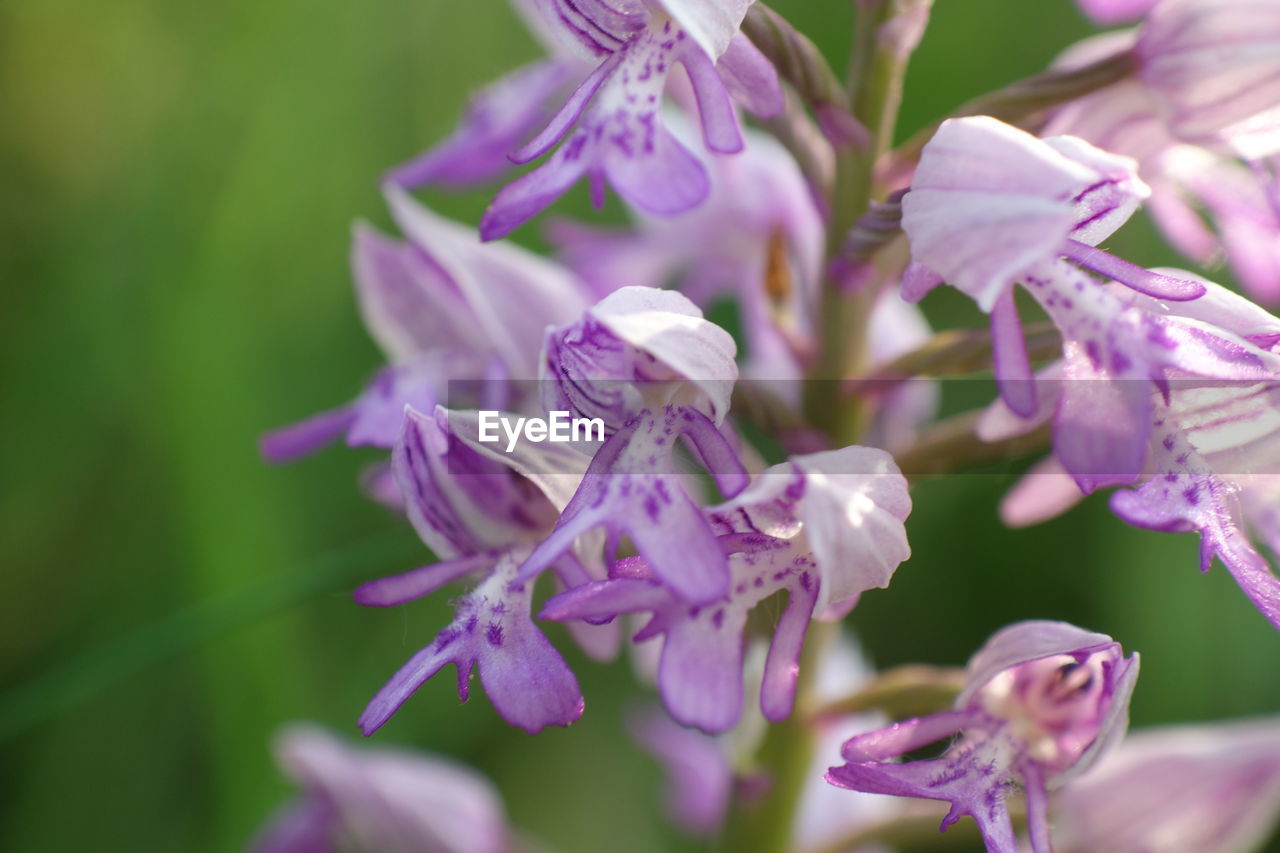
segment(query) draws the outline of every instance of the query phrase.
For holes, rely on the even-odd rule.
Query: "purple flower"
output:
[[[1014,301],[1014,284],[1022,284],[1063,332],[1065,358],[1055,434],[1055,455],[1086,492],[1102,485],[1133,482],[1141,473],[1148,442],[1152,391],[1168,381],[1172,372],[1223,380],[1258,380],[1275,368],[1262,353],[1230,332],[1161,311],[1143,310],[1130,304],[1147,296],[1182,302],[1204,296],[1207,284],[1134,267],[1088,245],[1108,235],[1131,212],[1142,189],[1129,161],[1103,153],[1070,136],[1042,141],[986,117],[947,121],[926,149],[912,189],[903,200],[905,226],[916,262],[975,298],[991,318],[997,377],[1005,403],[1018,415],[1031,417],[1040,407]],[[1077,263],[1109,276],[1138,293],[1117,292],[1058,256],[1065,255]]]
[[[1185,141],[1205,145],[1228,144],[1251,160],[1280,152],[1280,6],[1268,0],[1163,0],[1152,9],[1139,32],[1136,49],[1141,65],[1141,79],[1158,99],[1175,135]]]
[[[735,346],[727,332],[703,319],[699,310],[683,296],[673,292],[627,286],[588,310],[580,322],[548,333],[544,356],[544,408],[599,420],[610,436],[595,454],[578,489],[551,535],[536,548],[519,575],[530,579],[560,556],[581,536],[601,526],[608,532],[610,553],[624,534],[651,563],[654,571],[690,602],[714,600],[724,594],[730,580],[727,560],[685,486],[686,477],[677,473],[676,444],[682,437],[726,494],[733,495],[745,488],[748,478],[732,445],[717,427],[726,415],[737,369],[733,361]]]
[[[1216,555],[1225,565],[1250,600],[1276,628],[1280,629],[1280,581],[1248,540],[1238,496],[1241,482],[1258,475],[1265,484],[1274,479],[1276,436],[1275,413],[1280,402],[1280,382],[1259,385],[1183,390],[1175,394],[1173,408],[1160,407],[1155,414],[1150,475],[1136,490],[1116,492],[1111,498],[1111,508],[1120,518],[1136,526],[1167,532],[1198,532],[1201,537],[1201,569],[1207,571]]]
[[[705,158],[712,175],[711,192],[704,204],[671,218],[636,214],[633,228],[605,229],[561,222],[552,227],[551,238],[561,246],[563,260],[600,293],[609,292],[620,282],[656,284],[671,281],[696,304],[706,306],[727,295],[737,298],[742,314],[749,356],[742,373],[765,379],[799,379],[803,373],[802,357],[809,346],[823,251],[823,223],[804,179],[790,154],[770,137],[750,132],[745,150],[739,156]]]
[[[539,7],[551,29],[582,54],[600,63],[538,136],[510,156],[517,162],[530,162],[565,140],[546,163],[501,190],[479,224],[485,240],[503,236],[542,210],[583,176],[589,176],[596,201],[600,203],[605,179],[628,201],[651,214],[671,215],[698,205],[709,192],[705,168],[662,124],[661,107],[667,76],[676,62],[687,70],[709,150],[736,154],[744,143],[725,80],[755,80],[757,88],[748,105],[771,113],[782,109],[781,91],[771,65],[737,31],[750,0],[665,0],[661,3],[636,0],[608,3],[592,0],[540,0]]]
[[[1047,818],[1048,790],[1082,772],[1124,735],[1128,705],[1138,670],[1138,655],[1125,659],[1119,644],[1109,638],[1061,622],[1029,621],[1003,628],[969,661],[967,687],[956,700],[955,710],[905,721],[849,739],[842,749],[846,764],[831,768],[826,778],[834,785],[857,791],[941,800],[952,805],[941,827],[945,829],[965,814],[974,818],[991,853],[1015,853],[1017,846],[1005,798],[1016,784],[1026,797],[1028,829],[1035,853],[1051,851]],[[958,735],[941,757],[897,763],[891,759]]]
[[[542,362],[543,407],[547,410],[568,410],[586,418],[602,418],[607,431],[614,432],[640,411],[674,405],[688,406],[719,424],[727,414],[733,384],[737,377],[736,346],[730,334],[703,318],[701,311],[686,297],[678,293],[645,287],[622,287],[587,310],[577,322],[547,332]]]
[[[677,441],[685,438],[705,462],[722,491],[734,495],[746,486],[747,475],[731,446],[711,421],[696,409],[669,405],[660,410],[644,409],[607,440],[592,459],[580,485],[551,534],[530,555],[519,575],[522,580],[532,578],[565,553],[577,539],[601,527],[608,533],[607,552],[614,553],[624,534],[683,602],[709,602],[722,597],[729,583],[729,563],[697,504],[685,488],[688,475],[677,473],[674,455]]]
[[[432,418],[408,409],[402,435],[394,450],[392,466],[408,515],[421,537],[445,561],[362,585],[354,594],[360,604],[388,607],[423,597],[454,581],[473,575],[478,579],[469,592],[455,603],[455,620],[409,660],[375,696],[359,720],[366,736],[378,729],[415,690],[447,664],[456,665],[459,697],[466,701],[473,667],[495,708],[507,722],[533,733],[548,725],[568,725],[582,714],[583,700],[574,675],[529,617],[534,583],[517,579],[517,570],[537,542],[550,532],[566,488],[555,483],[555,476],[572,478],[575,465],[580,474],[581,455],[562,445],[540,445],[537,461],[490,450],[487,456],[469,437],[477,432],[475,414],[438,412]],[[593,579],[584,563],[570,555],[556,562],[561,581],[573,586]],[[536,467],[548,474],[535,481],[520,472]]]
[[[1104,850],[1173,853],[1246,853],[1260,848],[1280,819],[1280,721],[1273,718],[1216,724],[1159,728],[1132,733],[1089,774],[1063,787],[1054,804],[1057,849],[1062,853],[1093,853]]]
[[[1257,166],[1252,169],[1220,151],[1189,145],[1176,138],[1158,98],[1138,79],[1123,81],[1059,108],[1042,131],[1046,134],[1074,134],[1112,152],[1136,158],[1140,176],[1153,190],[1146,206],[1171,244],[1201,265],[1213,265],[1224,255],[1233,273],[1254,296],[1272,303],[1280,298],[1280,209],[1267,192],[1274,179]],[[1087,40],[1069,50],[1054,66],[1069,69],[1133,46],[1133,34],[1120,32]]]
[[[303,797],[281,810],[247,848],[250,853],[314,853],[344,849],[391,851],[437,851],[441,853],[500,853],[509,849],[509,834],[500,795],[490,782],[471,769],[441,758],[388,749],[353,748],[316,726],[294,724],[277,735],[275,749],[278,764],[303,790]]]
[[[388,364],[354,402],[265,435],[260,445],[264,456],[272,461],[287,461],[309,453],[343,435],[350,446],[392,447],[398,437],[405,405],[427,412],[445,400],[450,382],[531,376],[546,327],[576,317],[585,305],[579,283],[565,269],[514,245],[481,245],[473,231],[426,210],[399,189],[390,186],[385,193],[393,215],[408,241],[394,241],[360,224],[354,231],[352,254],[357,300],[367,329],[387,357]]]
[[[1141,463],[1138,489],[1113,494],[1110,505],[1121,518],[1138,526],[1168,532],[1200,532],[1202,539],[1202,568],[1206,570],[1217,555],[1259,610],[1280,628],[1280,584],[1246,535],[1250,524],[1269,543],[1280,528],[1271,507],[1278,492],[1275,475],[1279,400],[1280,357],[1274,352],[1280,320],[1219,285],[1201,280],[1207,294],[1192,303],[1165,303],[1112,286],[1111,293],[1124,295],[1130,311],[1189,340],[1214,341],[1218,353],[1236,352],[1235,362],[1243,368],[1232,381],[1229,369],[1221,374],[1226,381],[1206,381],[1187,368],[1171,371],[1158,389],[1138,381],[1117,382],[1134,401],[1134,413],[1123,430],[1116,410],[1089,412],[1087,404],[1109,396],[1108,383],[1055,381],[1070,369],[1057,365],[1048,370],[1056,380],[1039,383],[1038,415],[1023,420],[998,403],[983,416],[978,435],[990,441],[1027,431],[1048,418],[1056,409],[1054,458],[1040,465],[1005,499],[1001,515],[1016,524],[1036,523],[1063,511],[1078,499],[1066,476],[1069,470],[1078,484],[1081,478],[1066,455],[1088,430],[1087,423],[1112,424],[1130,442],[1129,451]],[[1063,419],[1073,397],[1081,399],[1070,420]],[[1106,435],[1091,439],[1108,447]],[[1095,458],[1105,458],[1104,451],[1094,450]]]
[[[800,457],[766,471],[747,492],[706,512],[719,548],[729,557],[730,585],[722,595],[692,603],[642,556],[615,563],[609,579],[574,588],[546,603],[542,616],[558,620],[604,621],[626,613],[648,613],[651,617],[634,640],[663,636],[658,678],[664,704],[678,722],[712,732],[726,731],[738,721],[743,704],[743,633],[750,610],[767,597],[784,590],[789,600],[776,626],[760,690],[761,711],[769,721],[784,720],[791,712],[799,657],[808,623],[816,613],[825,618],[841,618],[865,589],[886,586],[898,564],[909,556],[903,521],[910,510],[905,481],[886,452],[851,446],[842,450]]]

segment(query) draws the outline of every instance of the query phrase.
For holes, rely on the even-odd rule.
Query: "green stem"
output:
[[[898,8],[900,0],[855,0],[855,28],[848,83],[851,111],[867,130],[871,142],[864,147],[844,149],[837,154],[836,174],[830,200],[830,218],[827,246],[828,260],[835,257],[854,224],[868,209],[875,192],[874,179],[876,163],[891,146],[908,59],[895,45],[883,43],[879,37],[883,25]],[[867,360],[868,333],[867,320],[880,290],[873,275],[871,284],[849,289],[841,281],[828,280],[822,294],[819,316],[819,354],[806,386],[805,407],[809,422],[828,435],[835,447],[855,442],[865,427],[865,412],[859,400],[840,394],[841,380],[858,373]]]
[[[796,706],[787,720],[770,726],[758,752],[756,769],[767,774],[769,787],[762,799],[755,802],[736,801],[720,849],[734,853],[783,853],[788,850],[801,795],[809,778],[816,751],[816,732],[804,701],[808,695],[822,656],[838,639],[840,623],[815,621],[810,624],[801,658],[796,689]]]
[[[891,145],[907,58],[894,46],[884,44],[879,37],[883,23],[901,7],[901,0],[856,0],[854,41],[847,102],[850,111],[869,133],[868,145],[837,147],[835,177],[829,193],[828,261],[836,256],[855,223],[867,211],[874,195],[875,164]],[[811,688],[821,655],[839,637],[840,623],[812,622],[799,666],[795,708],[789,719],[770,727],[757,754],[757,769],[768,777],[769,790],[759,802],[737,802],[728,826],[724,849],[740,853],[782,853],[788,849],[801,796],[810,775],[815,754],[815,731],[810,718]],[[819,320],[819,353],[805,388],[805,412],[808,422],[824,432],[835,447],[855,442],[865,430],[865,411],[856,397],[842,394],[841,379],[861,373],[867,361],[868,318],[880,287],[874,284],[851,289],[829,275],[822,292]],[[765,31],[757,39],[765,42]]]

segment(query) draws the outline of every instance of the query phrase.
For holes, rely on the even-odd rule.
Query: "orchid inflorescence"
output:
[[[1110,636],[1035,618],[998,629],[962,671],[916,668],[874,675],[839,627],[867,590],[886,587],[909,556],[910,481],[925,457],[954,471],[989,445],[1034,440],[1049,454],[1006,496],[999,513],[1013,527],[1048,519],[1101,487],[1121,520],[1150,530],[1199,533],[1203,570],[1219,560],[1265,619],[1280,630],[1280,582],[1259,547],[1280,548],[1280,319],[1253,303],[1280,300],[1280,4],[1270,0],[1079,0],[1097,23],[1139,22],[1070,48],[1044,74],[984,98],[895,149],[889,146],[906,66],[927,25],[931,0],[858,0],[851,78],[840,81],[808,39],[774,11],[750,0],[511,0],[548,55],[480,91],[451,137],[385,175],[383,189],[401,239],[357,226],[351,255],[360,312],[388,361],[353,401],[264,437],[268,459],[292,460],[338,438],[391,453],[363,477],[368,494],[405,515],[437,561],[359,586],[359,604],[390,607],[463,584],[451,621],[388,680],[358,719],[371,736],[428,680],[452,663],[464,701],[474,673],[501,718],[531,734],[578,720],[587,698],[544,626],[557,621],[591,659],[614,660],[629,639],[642,677],[654,679],[662,704],[631,716],[632,734],[670,770],[674,818],[695,833],[726,833],[728,849],[881,850],[923,818],[948,826],[969,815],[989,851],[1098,851],[1236,851],[1258,842],[1280,808],[1280,722],[1256,721],[1124,737],[1139,661]],[[282,760],[308,793],[258,840],[263,851],[347,840],[381,849],[504,850],[514,843],[493,789],[463,769],[407,756],[362,755],[321,733],[299,729],[282,741]],[[998,389],[989,407],[961,421],[938,419],[941,345],[914,304],[944,284],[969,297],[991,322],[980,351]],[[1249,297],[1188,271],[1145,268],[1099,247],[1144,204],[1170,242],[1196,264],[1225,259]],[[505,241],[585,177],[597,207],[611,188],[634,214],[625,228],[548,221],[552,259]],[[446,220],[412,198],[418,186],[465,187],[506,180],[476,227]],[[494,444],[484,426],[495,413],[520,419],[569,416],[599,427],[595,440],[543,441],[531,429]],[[796,782],[771,761],[780,742],[811,769]],[[1030,310],[1057,330],[1050,352],[1021,320]],[[726,301],[738,310],[733,334],[707,316]]]

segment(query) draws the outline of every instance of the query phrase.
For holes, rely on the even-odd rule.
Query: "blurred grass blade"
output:
[[[395,565],[397,560],[411,560],[422,547],[407,531],[398,531],[335,550],[297,567],[162,618],[110,644],[89,651],[0,697],[0,740],[7,739],[130,676],[189,651],[221,635],[322,594],[334,591],[376,572],[378,566]]]

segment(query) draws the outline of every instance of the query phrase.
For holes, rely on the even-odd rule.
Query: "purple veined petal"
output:
[[[726,154],[739,153],[743,148],[744,142],[735,111],[726,88],[713,62],[705,53],[689,50],[681,54],[681,61],[687,71],[697,103],[705,142],[710,150]]]
[[[1205,286],[1199,282],[1177,279],[1139,267],[1096,248],[1074,240],[1068,240],[1062,250],[1064,255],[1085,267],[1149,296],[1172,301],[1186,301],[1198,299],[1205,294]]]
[[[785,97],[775,67],[743,33],[737,33],[732,38],[725,52],[716,63],[716,68],[725,86],[735,100],[751,113],[763,119],[779,115],[785,107]]]
[[[1007,526],[1016,529],[1035,525],[1059,516],[1079,503],[1085,496],[1078,486],[1074,477],[1065,469],[1055,456],[1048,456],[1036,463],[1002,498],[999,508],[1000,520]]]
[[[719,59],[725,52],[738,31],[752,0],[658,0],[659,4],[670,14],[675,24],[712,60]]]
[[[977,692],[1001,672],[1029,662],[1061,655],[1079,655],[1118,645],[1110,636],[1084,630],[1066,622],[1043,620],[1029,620],[1009,626],[994,634],[970,660],[967,666],[966,687],[956,700],[956,708],[966,708],[972,705]]]
[[[465,525],[441,484],[442,459],[448,451],[448,435],[434,419],[408,408],[404,413],[402,434],[392,451],[392,473],[404,499],[406,513],[419,536],[436,555],[447,560],[485,549]]]
[[[720,741],[704,733],[679,726],[660,710],[652,708],[628,716],[628,729],[634,738],[662,764],[667,776],[667,791],[665,799],[667,809],[683,827],[698,835],[710,835],[718,830],[727,815],[733,790],[734,771]]]
[[[668,131],[657,123],[657,117],[655,113],[649,120],[653,125],[644,127],[642,131],[646,138],[637,152],[615,147],[607,149],[603,159],[603,171],[618,194],[646,213],[662,216],[670,216],[687,211],[701,203],[710,192],[710,181],[704,165]]]
[[[691,500],[673,471],[672,445],[685,428],[684,408],[670,407],[660,416],[647,409],[608,439],[597,452],[579,488],[550,535],[538,545],[520,570],[521,581],[535,576],[568,550],[576,538],[597,527],[605,527],[613,540],[626,533],[639,553],[647,559],[658,576],[689,603],[708,603],[725,595],[729,582],[728,560],[696,504]]]
[[[1168,361],[1169,365],[1199,376],[1239,382],[1258,382],[1274,377],[1280,369],[1280,355],[1262,349],[1230,332],[1193,319],[1174,316],[1165,323],[1162,330],[1170,351]]]
[[[733,384],[739,374],[735,361],[736,345],[729,333],[702,317],[702,313],[688,298],[674,291],[642,287],[622,287],[588,310],[590,319],[594,319],[618,340],[634,348],[642,358],[632,358],[628,375],[601,375],[602,379],[631,381],[644,376],[645,360],[661,364],[687,388],[675,387],[676,400],[664,399],[662,403],[681,403],[703,412],[718,425],[728,413]],[[680,426],[684,431],[697,419],[691,411]],[[592,343],[603,349],[611,347],[613,342],[596,338]],[[658,391],[666,387],[664,383],[654,383]]]
[[[479,229],[483,241],[492,241],[504,237],[547,207],[572,186],[585,174],[590,164],[589,148],[593,145],[587,132],[580,130],[567,140],[546,163],[509,184],[499,191],[481,219]]]
[[[790,716],[794,703],[801,654],[808,626],[818,600],[818,583],[801,583],[790,588],[787,604],[779,618],[766,660],[760,695],[761,711],[770,722],[781,722]]]
[[[277,463],[290,462],[307,455],[335,441],[345,433],[357,416],[350,404],[339,408],[319,413],[297,423],[271,431],[263,435],[259,442],[260,455],[268,462]]]
[[[1090,185],[1081,189],[1072,199],[1076,220],[1070,236],[1077,241],[1094,247],[1111,235],[1130,218],[1144,200],[1150,196],[1151,190],[1138,176],[1137,163],[1134,159],[1104,151],[1076,136],[1061,136],[1044,139],[1044,143],[1074,162],[1095,170],[1097,176]]]
[[[387,238],[365,223],[356,223],[352,230],[350,261],[357,302],[364,325],[390,363],[403,363],[432,350],[471,350],[475,339],[482,331],[456,284],[432,256],[411,243]]]
[[[911,242],[913,259],[974,299],[983,311],[990,311],[1001,294],[1010,288],[1012,282],[1058,251],[1057,247],[1074,222],[1071,210],[1054,200],[984,191],[912,189],[903,199],[903,226]],[[1009,247],[1003,252],[991,252],[988,247],[995,242],[999,234]],[[911,296],[920,291],[912,284]]]
[[[796,511],[802,521],[804,534],[812,549],[822,583],[816,608],[820,619],[828,620],[842,617],[841,607],[869,589],[888,587],[896,568],[911,555],[904,523],[912,508],[907,484],[891,455],[881,449],[852,446],[837,450],[791,457],[790,465],[804,474],[803,496]]]
[[[990,313],[993,356],[995,372],[1001,395],[1011,410],[1017,415],[1024,418],[1031,418],[1037,410],[1037,393],[1031,366],[1027,353],[1012,288],[1006,290],[997,299]]]
[[[354,418],[346,433],[345,443],[350,447],[368,446],[389,449],[399,440],[406,406],[422,411],[432,411],[446,391],[448,379],[452,372],[465,370],[471,360],[464,356],[457,356],[445,351],[428,351],[409,361],[384,367],[375,375],[351,406]]]
[[[909,720],[850,738],[841,749],[847,764],[829,769],[826,779],[834,785],[864,792],[940,800],[952,805],[940,828],[945,829],[965,814],[974,817],[990,852],[1013,853],[1017,850],[1005,798],[1015,784],[1026,792],[1033,845],[1037,853],[1051,853],[1046,814],[1045,790],[1085,768],[1123,735],[1138,663],[1137,654],[1126,660],[1119,645],[1108,637],[1059,622],[1035,621],[1014,624],[998,632],[969,662],[965,688],[955,702],[957,710]],[[906,753],[959,734],[939,759],[896,762]]]
[[[1183,270],[1156,268],[1155,272],[1200,283],[1206,290],[1201,298],[1188,302],[1166,304],[1156,299],[1140,295],[1128,295],[1131,300],[1150,312],[1189,318],[1233,333],[1263,349],[1271,349],[1280,339],[1280,319],[1248,299],[1219,284]]]
[[[569,725],[581,716],[584,701],[574,676],[560,656],[529,618],[532,584],[515,582],[515,572],[525,551],[506,553],[490,577],[459,602],[453,623],[438,634],[434,641],[414,655],[372,699],[358,723],[366,737],[381,727],[412,694],[447,663],[456,665],[459,697],[466,701],[472,667],[478,668],[482,685],[498,713],[509,723],[532,734],[549,725]]]
[[[558,44],[585,58],[599,58],[621,50],[632,35],[644,28],[650,15],[643,3],[636,0],[522,0],[534,5]]]
[[[1136,526],[1166,532],[1199,532],[1201,537],[1201,569],[1207,571],[1215,555],[1221,560],[1253,603],[1274,626],[1280,629],[1280,583],[1248,540],[1240,526],[1238,502],[1233,487],[1213,472],[1204,459],[1188,441],[1180,426],[1162,412],[1155,420],[1156,438],[1152,452],[1157,454],[1152,476],[1136,490],[1117,492],[1111,496],[1110,506],[1121,519]]]
[[[744,698],[742,631],[745,626],[746,612],[737,608],[725,607],[718,612],[725,614],[720,618],[675,620],[666,632],[658,673],[659,690],[668,711],[677,722],[712,732],[725,732],[737,722],[741,714]]]
[[[506,445],[480,441],[479,412],[474,410],[449,410],[439,406],[434,414],[437,420],[443,418],[447,420],[451,434],[477,454],[502,465],[536,485],[556,509],[563,511],[578,488],[589,464],[589,458],[569,445],[553,443],[534,443],[521,436],[513,450],[507,452]]]
[[[499,357],[508,377],[533,378],[529,370],[539,355],[546,326],[567,322],[579,315],[586,305],[581,285],[569,271],[549,260],[514,244],[484,245],[473,228],[449,220],[424,207],[398,187],[384,187],[384,194],[394,219],[412,243],[445,272],[465,301],[470,319],[480,331],[468,340],[470,350],[482,339],[492,348],[488,358]],[[444,323],[455,322],[450,315]],[[452,376],[466,376],[455,371]]]
[[[527,163],[545,154],[577,123],[586,107],[604,83],[620,65],[624,57],[621,52],[611,55],[594,70],[578,87],[560,110],[537,136],[510,154],[508,159],[517,164]]]
[[[357,603],[367,606],[387,607],[401,604],[424,597],[450,583],[473,573],[493,569],[501,554],[493,552],[484,552],[424,566],[401,574],[364,583],[353,592],[353,597]]]
[[[1134,172],[1134,161],[1105,153],[1076,138],[1040,139],[989,117],[980,116],[946,120],[924,149],[909,192],[903,198],[902,228],[910,240],[913,261],[925,266],[974,299],[983,311],[990,312],[998,298],[1014,281],[1063,253],[1063,245],[1073,234],[1093,241],[1116,227],[1148,191]]]
[[[1087,16],[1097,24],[1107,26],[1135,21],[1141,18],[1156,4],[1157,0],[1077,0],[1078,4]]]
[[[385,182],[411,189],[429,184],[460,188],[467,187],[499,177],[509,166],[508,153],[526,140],[550,116],[549,101],[564,89],[575,64],[565,59],[550,59],[523,66],[480,91],[472,98],[458,127],[449,137],[411,160],[392,169],[383,176]]]
[[[1113,375],[1096,367],[1090,355],[1072,340],[1065,347],[1066,358],[1059,405],[1054,421],[1053,442],[1055,456],[1072,475],[1083,492],[1089,494],[1099,487],[1135,483],[1142,474],[1149,437],[1154,388],[1149,381]]]
[[[833,784],[859,791],[948,801],[953,806],[941,825],[944,830],[965,814],[972,816],[977,823],[989,853],[1016,853],[1017,847],[1010,816],[1004,800],[1007,790],[1001,779],[991,777],[1007,775],[1008,768],[999,766],[1000,753],[989,754],[989,740],[969,751],[939,759],[901,764],[853,763],[829,769],[826,779]]]

